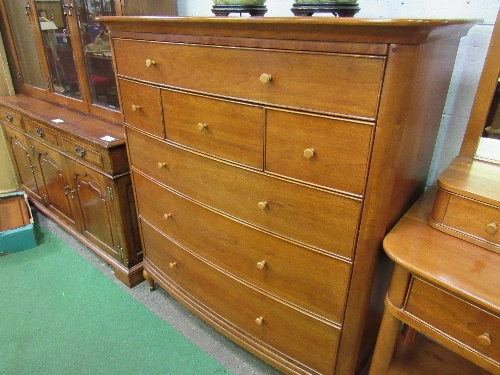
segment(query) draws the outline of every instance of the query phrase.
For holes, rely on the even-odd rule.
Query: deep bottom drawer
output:
[[[225,320],[246,333],[248,342],[268,346],[274,351],[294,359],[303,365],[321,373],[333,373],[339,334],[338,328],[306,315],[258,291],[243,284],[220,270],[213,267],[190,252],[179,247],[155,229],[141,220],[145,259],[161,270],[166,279]]]

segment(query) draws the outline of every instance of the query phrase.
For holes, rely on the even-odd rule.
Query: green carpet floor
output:
[[[0,257],[0,375],[62,375],[85,374],[102,375],[211,374],[230,374],[230,372],[115,284],[45,228],[36,224],[39,247]]]

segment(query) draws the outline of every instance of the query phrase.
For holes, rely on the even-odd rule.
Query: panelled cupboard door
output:
[[[23,189],[24,189],[44,205],[45,203],[42,197],[45,194],[42,187],[36,177],[36,163],[33,151],[29,146],[23,134],[20,133],[6,126],[3,126],[14,166]]]
[[[64,221],[73,228],[77,228],[77,223],[75,219],[74,209],[71,203],[71,199],[74,199],[74,192],[70,187],[68,180],[64,173],[64,156],[60,155],[57,151],[53,150],[30,138],[27,138],[30,148],[34,153],[34,157],[37,161],[37,166],[41,181],[45,189],[45,202],[48,208],[56,213]]]
[[[67,158],[68,171],[70,182],[70,193],[77,210],[79,211],[82,226],[81,231],[90,241],[96,244],[108,254],[121,262],[123,259],[123,253],[121,241],[117,231],[115,215],[112,199],[112,185],[112,181],[105,176],[87,167],[73,161]]]

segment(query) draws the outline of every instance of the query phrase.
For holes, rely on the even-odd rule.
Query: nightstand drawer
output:
[[[492,314],[450,294],[418,278],[414,278],[405,310],[409,313],[426,322],[445,334],[453,337],[465,345],[500,363],[500,317]]]
[[[54,129],[46,126],[29,120],[25,120],[26,130],[30,135],[48,143],[55,145],[59,144],[57,133]]]
[[[271,293],[336,322],[342,321],[351,263],[339,260],[315,251],[298,246],[275,236],[270,236],[260,231],[205,208],[162,187],[141,174],[133,171],[133,178],[136,190],[137,204],[139,215],[145,218],[175,241],[195,252],[200,256],[214,263],[235,275]],[[331,277],[324,277],[327,273]]]
[[[269,350],[285,351],[297,361],[320,373],[332,375],[335,365],[336,350],[339,337],[339,328],[335,325],[326,323],[280,302],[276,299],[262,293],[256,289],[246,285],[205,262],[198,257],[173,243],[159,232],[141,220],[145,256],[163,275],[174,289],[190,301],[195,301],[197,308],[210,313],[211,318],[219,322],[223,321],[226,326],[250,336]]]
[[[122,100],[122,109],[125,122],[130,125],[141,129],[152,134],[163,138],[165,134],[163,123],[160,90],[154,87],[125,80],[119,80]]]
[[[354,244],[357,234],[361,205],[360,200],[286,181],[263,174],[234,166],[192,153],[148,137],[126,127],[131,166],[158,181],[198,201],[267,230],[295,240],[348,258],[352,257]],[[147,153],[139,153],[147,148]]]
[[[246,48],[231,48],[134,41],[115,39],[114,44],[118,74],[160,84],[235,98],[251,100],[259,103],[277,105],[302,109],[305,105],[312,110],[372,119],[376,118],[385,62],[385,58],[369,56],[304,52],[300,53],[283,51]],[[204,64],[203,69],[199,69],[201,60]]]
[[[265,164],[268,171],[312,183],[356,194],[363,195],[366,181],[370,155],[373,124],[341,120],[282,111],[268,110],[266,116],[267,120],[266,129],[266,153]]]
[[[223,158],[238,162],[262,169],[263,165],[263,109],[259,107],[241,104],[224,100],[211,99],[203,96],[181,93],[168,90],[162,90],[162,98],[166,128],[166,138],[186,146]]]
[[[95,150],[88,145],[72,139],[68,138],[63,135],[62,140],[63,147],[65,151],[76,158],[76,159],[85,161],[90,163],[100,168],[104,167],[102,154],[97,150]]]
[[[15,127],[19,129],[22,129],[22,116],[6,108],[2,107],[0,107],[0,121]]]

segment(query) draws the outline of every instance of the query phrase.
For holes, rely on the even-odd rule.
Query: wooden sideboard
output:
[[[113,51],[144,254],[144,272],[153,289],[154,281],[211,325],[253,353],[288,374],[351,374],[363,366],[373,349],[382,310],[384,287],[389,275],[380,254],[383,237],[423,190],[460,37],[466,34],[472,23],[464,20],[378,20],[310,18],[251,19],[223,18],[101,17],[111,34]]]
[[[131,287],[142,281],[142,255],[127,157],[124,131],[120,125],[102,121],[22,94],[0,98],[0,120],[9,148],[19,183],[29,196],[32,204],[49,216],[89,247],[114,268],[116,277]]]

